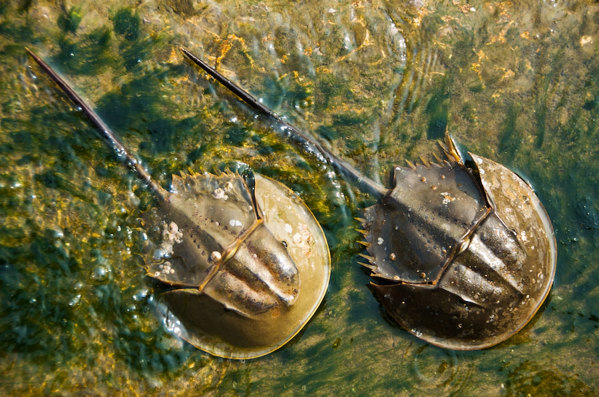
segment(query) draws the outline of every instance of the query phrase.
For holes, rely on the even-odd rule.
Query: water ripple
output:
[[[455,351],[437,348],[431,345],[425,344],[414,349],[410,358],[410,367],[414,377],[415,383],[415,387],[425,392],[441,391],[445,393],[458,392],[467,381],[470,375],[464,364],[459,361],[458,356]]]

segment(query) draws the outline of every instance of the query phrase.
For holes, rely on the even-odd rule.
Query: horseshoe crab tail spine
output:
[[[378,199],[387,193],[387,189],[383,186],[362,174],[350,164],[338,157],[326,148],[313,137],[299,130],[294,126],[285,121],[278,115],[258,101],[249,93],[222,75],[213,68],[184,48],[180,49],[188,58],[232,92],[246,104],[263,115],[280,124],[283,134],[296,144],[302,147],[308,152],[312,153],[322,160],[329,163],[338,171],[356,183],[359,189],[364,192],[372,195]]]
[[[120,159],[127,165],[132,168],[160,199],[165,200],[168,193],[152,179],[148,172],[143,167],[140,163],[126,148],[120,141],[111,129],[105,124],[94,110],[45,62],[33,52],[29,48],[24,48],[28,53],[36,62],[61,89],[72,102],[83,111],[90,121],[107,141],[110,146],[114,149]]]

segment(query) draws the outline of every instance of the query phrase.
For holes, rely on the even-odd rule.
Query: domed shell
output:
[[[263,214],[265,226],[278,241],[282,242],[295,265],[301,282],[297,295],[290,305],[248,316],[226,307],[222,302],[198,291],[190,294],[188,289],[182,290],[176,289],[160,294],[160,309],[166,325],[172,332],[201,350],[220,357],[238,359],[248,359],[263,356],[281,347],[297,334],[314,314],[325,295],[330,275],[330,259],[328,246],[323,231],[311,212],[299,197],[283,184],[255,173],[255,195],[257,203]]]
[[[478,179],[493,210],[475,229],[458,253],[447,265],[436,283],[420,284],[410,284],[372,285],[373,290],[389,314],[403,327],[416,336],[438,346],[459,350],[470,350],[486,348],[502,342],[520,330],[530,321],[549,293],[556,269],[557,251],[552,225],[544,208],[530,186],[516,174],[500,164],[479,156],[471,154],[478,172],[473,178]]]

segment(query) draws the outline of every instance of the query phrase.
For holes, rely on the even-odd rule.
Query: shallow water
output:
[[[599,246],[599,156],[599,4],[592,2],[543,1],[520,5],[509,2],[329,2],[325,5],[279,2],[203,2],[187,0],[78,2],[58,6],[51,2],[21,0],[0,5],[0,289],[0,389],[5,394],[58,392],[64,394],[124,392],[166,394],[351,394],[593,395],[599,384]],[[292,146],[221,87],[184,60],[177,47],[185,45],[293,123],[329,142],[332,149],[372,177],[387,183],[389,168],[431,153],[446,130],[465,148],[515,169],[533,185],[553,221],[559,248],[556,281],[547,302],[526,328],[499,346],[479,352],[453,352],[430,346],[394,325],[382,312],[367,287],[369,276],[358,264],[360,249],[357,217],[371,201],[317,159]],[[155,301],[142,267],[148,242],[141,219],[154,202],[149,192],[124,168],[87,123],[25,55],[24,46],[34,49],[74,84],[163,186],[168,186],[171,174],[185,169],[214,171],[247,166],[286,184],[301,195],[323,226],[332,251],[333,273],[324,303],[304,330],[283,349],[253,362],[216,359],[171,336],[155,313]]]

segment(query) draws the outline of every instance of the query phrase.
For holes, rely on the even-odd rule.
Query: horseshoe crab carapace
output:
[[[159,294],[168,324],[175,333],[198,348],[216,356],[239,359],[255,358],[276,350],[298,333],[316,311],[326,292],[330,273],[330,260],[327,242],[318,222],[300,198],[281,183],[260,175],[249,172],[243,176],[231,173],[216,175],[206,173],[173,175],[171,188],[169,192],[157,183],[102,120],[56,72],[28,48],[29,54],[91,122],[124,162],[152,191],[158,202],[156,210],[163,236],[157,261],[146,267],[147,275],[158,282],[164,291]]]
[[[483,349],[502,342],[522,328],[530,321],[549,293],[555,273],[557,252],[553,229],[548,215],[531,187],[519,176],[504,166],[483,157],[470,153],[472,161],[465,162],[449,135],[442,146],[446,159],[433,164],[425,160],[421,164],[395,168],[393,187],[387,188],[363,175],[316,140],[285,121],[246,92],[187,50],[182,49],[185,55],[231,91],[252,108],[280,125],[292,141],[317,153],[364,191],[379,199],[376,204],[366,209],[362,220],[368,254],[366,266],[376,280],[370,286],[388,314],[399,324],[417,337],[444,348],[463,350]]]

